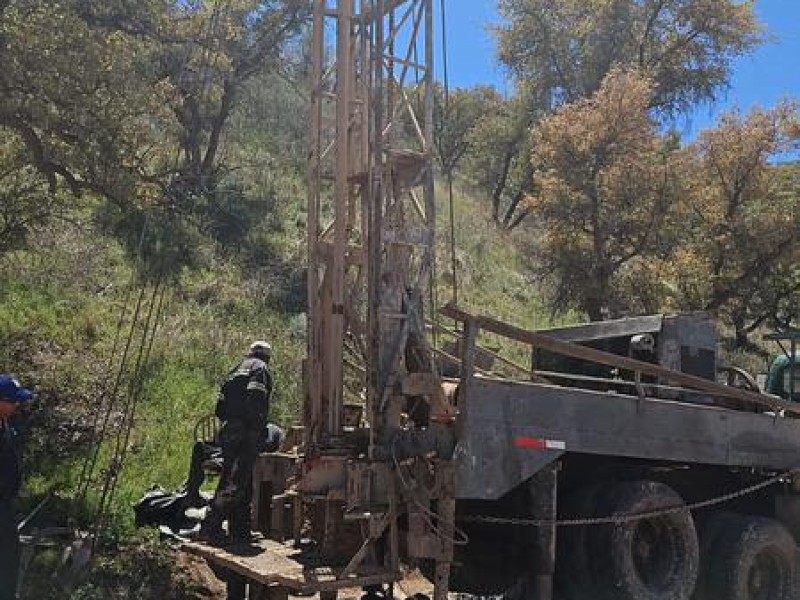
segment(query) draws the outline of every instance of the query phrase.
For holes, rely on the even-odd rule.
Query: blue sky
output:
[[[745,111],[757,105],[770,107],[786,96],[800,97],[800,0],[757,0],[757,12],[775,39],[762,47],[753,55],[741,58],[736,62],[730,90],[715,105],[700,107],[681,125],[690,138],[700,129],[712,126],[722,112],[736,105]],[[484,83],[492,84],[504,91],[510,90],[503,70],[496,62],[496,47],[490,25],[499,21],[493,0],[446,0],[450,84],[455,87],[468,87]],[[443,76],[440,61],[438,76]],[[438,51],[441,60],[442,52],[441,45]]]

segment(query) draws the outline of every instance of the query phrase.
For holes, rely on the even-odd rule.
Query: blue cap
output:
[[[29,402],[33,397],[33,393],[29,390],[21,386],[21,384],[14,378],[7,375],[0,375],[0,400],[13,401],[19,403]]]

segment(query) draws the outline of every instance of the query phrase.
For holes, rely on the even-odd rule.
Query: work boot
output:
[[[231,540],[234,545],[247,545],[253,543],[255,540],[255,536],[253,532],[249,530],[235,529],[231,531]]]
[[[215,546],[221,546],[226,545],[228,541],[228,537],[222,526],[221,520],[212,513],[206,516],[201,525],[198,540],[203,541]]]
[[[384,590],[382,586],[364,586],[362,591],[366,592],[361,596],[361,600],[385,600],[387,597]]]
[[[220,547],[228,545],[228,538],[223,528],[215,529],[207,527],[201,525],[200,531],[197,538],[198,541],[205,542],[210,545]]]

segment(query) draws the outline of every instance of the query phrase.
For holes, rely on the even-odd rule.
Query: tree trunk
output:
[[[750,342],[747,331],[743,329],[741,325],[737,323],[735,326],[735,349],[749,349],[750,345]]]
[[[584,303],[584,309],[587,314],[590,321],[595,322],[603,321],[604,318],[602,302],[595,298],[587,298]]]

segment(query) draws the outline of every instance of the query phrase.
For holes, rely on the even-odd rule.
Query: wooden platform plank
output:
[[[232,570],[251,581],[264,585],[278,585],[298,593],[312,593],[396,582],[401,579],[400,574],[383,569],[363,567],[353,574],[340,579],[338,574],[344,571],[344,567],[332,567],[320,563],[319,559],[289,545],[258,537],[249,545],[217,547],[199,541],[187,541],[182,543],[182,548],[187,552],[201,557],[218,565]]]

